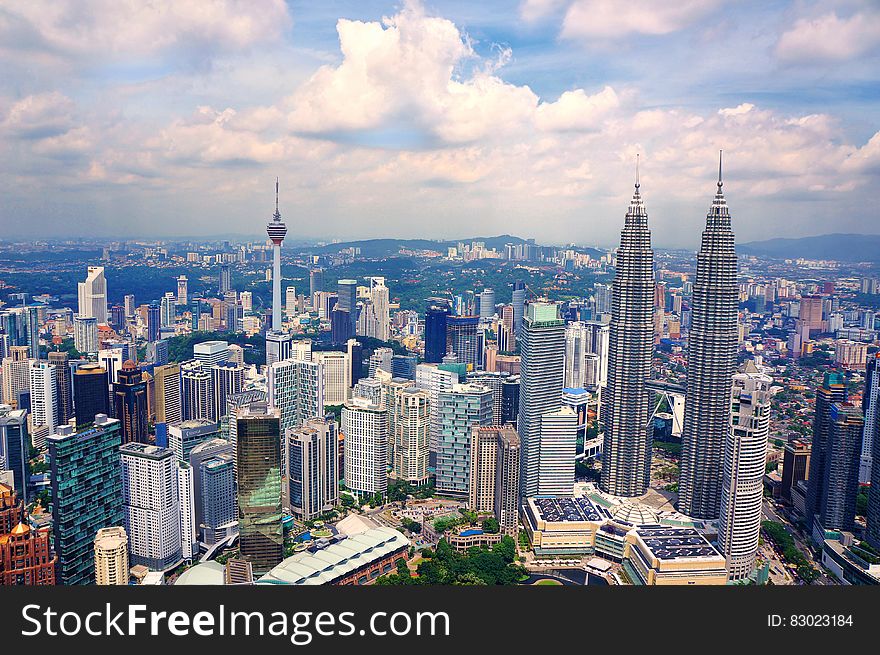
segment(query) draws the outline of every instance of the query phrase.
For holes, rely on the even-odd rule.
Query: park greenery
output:
[[[516,556],[516,545],[512,537],[506,536],[491,548],[473,546],[467,553],[460,553],[453,549],[444,538],[439,541],[435,550],[426,549],[422,551],[422,559],[417,568],[417,576],[412,576],[405,562],[399,561],[396,573],[380,577],[377,581],[378,585],[398,586],[403,585],[516,585],[525,573],[523,567],[514,563]]]

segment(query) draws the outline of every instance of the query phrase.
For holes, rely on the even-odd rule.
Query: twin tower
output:
[[[691,304],[691,319],[688,341],[687,388],[683,429],[678,511],[694,518],[715,519],[720,512],[724,439],[729,427],[731,385],[736,366],[738,305],[737,264],[730,214],[722,192],[721,157],[716,192],[703,231]],[[645,384],[651,377],[654,336],[654,267],[647,213],[641,195],[637,169],[635,189],[622,231],[612,295],[608,379],[603,405],[605,435],[600,486],[607,494],[630,497],[643,495],[649,487],[653,430],[651,415],[651,393]]]

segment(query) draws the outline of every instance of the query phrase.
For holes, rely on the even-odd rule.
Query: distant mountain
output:
[[[526,242],[522,238],[509,235],[501,235],[492,237],[477,237],[447,241],[420,239],[373,239],[335,243],[313,248],[298,248],[298,250],[319,253],[337,252],[343,249],[351,247],[360,248],[363,257],[383,257],[397,254],[401,248],[416,250],[434,250],[444,253],[448,247],[455,246],[460,242],[469,244],[474,241],[484,242],[488,249],[501,249],[508,243],[516,244]]]
[[[796,258],[834,260],[845,262],[880,262],[880,235],[840,234],[825,235],[796,238],[777,238],[740,244],[737,245],[737,251],[741,254],[782,259]]]

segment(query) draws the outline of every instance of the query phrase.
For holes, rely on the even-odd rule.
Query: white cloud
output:
[[[60,56],[143,57],[171,52],[192,51],[226,52],[244,50],[258,43],[273,40],[292,25],[284,0],[153,0],[149,3],[138,0],[92,0],[88,2],[49,0],[12,0],[0,14],[0,44],[13,49],[43,48]]]
[[[536,119],[539,129],[560,131],[575,130],[595,130],[601,125],[601,120],[619,108],[620,102],[617,94],[612,87],[606,86],[602,91],[591,96],[582,89],[564,92],[556,102],[542,104],[537,110]]]
[[[13,103],[0,125],[5,133],[13,137],[29,139],[42,138],[63,134],[74,126],[74,104],[72,100],[58,91],[30,95]]]
[[[563,22],[561,34],[564,38],[581,39],[616,40],[631,34],[664,35],[686,28],[703,18],[723,4],[720,0],[679,0],[675,2],[658,2],[654,0],[629,0],[622,2],[615,0],[573,0],[568,7]]]
[[[880,44],[880,12],[858,12],[847,18],[841,18],[834,11],[814,18],[801,18],[795,22],[791,29],[781,35],[775,49],[776,54],[779,59],[786,62],[837,62],[849,60],[876,49]]]

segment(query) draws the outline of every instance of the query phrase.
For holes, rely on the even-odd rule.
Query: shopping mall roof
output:
[[[363,567],[384,558],[398,550],[408,548],[410,544],[408,539],[397,530],[383,526],[371,529],[344,539],[314,553],[306,552],[297,553],[286,559],[258,580],[256,584],[276,584],[315,585],[332,584]]]

